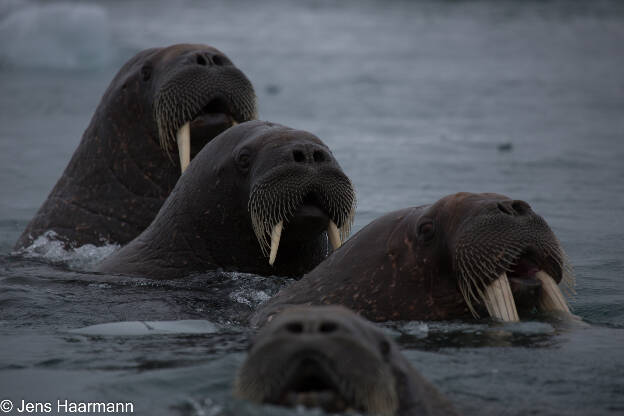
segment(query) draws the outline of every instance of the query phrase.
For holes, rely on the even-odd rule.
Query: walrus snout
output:
[[[167,152],[171,151],[177,142],[181,171],[184,172],[192,157],[198,153],[204,145],[221,132],[234,125],[257,118],[256,97],[252,84],[240,70],[234,66],[226,55],[214,48],[201,45],[179,45],[181,52],[179,58],[166,68],[155,81],[155,94],[154,117],[157,123],[161,147]]]
[[[466,218],[460,226],[454,244],[456,253],[454,267],[458,276],[459,286],[469,308],[474,315],[478,316],[472,302],[484,305],[490,316],[507,321],[518,320],[517,309],[530,310],[535,309],[569,311],[563,296],[557,285],[562,281],[569,286],[573,285],[572,272],[559,241],[545,220],[533,211],[528,203],[493,194],[483,194],[479,202],[464,195],[456,197],[458,206],[472,204],[473,215]],[[555,303],[543,299],[556,299]]]
[[[281,242],[308,240],[326,231],[330,243],[334,250],[338,248],[349,234],[355,210],[356,199],[353,186],[325,145],[317,140],[302,138],[287,140],[271,148],[271,153],[263,156],[265,160],[258,171],[268,169],[253,183],[248,205],[254,231],[264,254],[268,257],[270,266],[275,264]]]

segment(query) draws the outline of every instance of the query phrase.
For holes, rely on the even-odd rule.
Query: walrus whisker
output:
[[[499,296],[492,297],[493,294],[506,294],[504,288],[499,290],[500,283],[495,283],[500,279],[500,275],[510,271],[517,261],[518,257],[522,251],[519,246],[511,245],[503,252],[498,255],[496,264],[486,254],[488,250],[481,250],[477,253],[472,252],[474,247],[467,247],[457,246],[456,257],[460,279],[458,283],[460,291],[471,313],[476,318],[480,318],[472,302],[484,303],[491,316],[506,320],[517,320],[517,311],[513,302],[513,297]],[[491,314],[493,310],[495,315]]]
[[[196,118],[211,101],[222,99],[226,101],[228,110],[231,114],[231,127],[239,122],[257,119],[256,99],[255,93],[248,80],[241,74],[232,75],[245,88],[235,87],[229,87],[229,83],[214,83],[214,76],[210,79],[203,71],[193,72],[185,72],[191,81],[180,84],[177,78],[173,77],[170,81],[161,87],[156,97],[154,112],[157,125],[160,145],[164,152],[169,154],[176,140],[179,129]],[[227,88],[237,88],[228,92]]]
[[[181,168],[181,173],[184,173],[190,161],[191,142],[190,141],[190,122],[186,122],[178,131],[177,136],[177,142]]]
[[[553,278],[544,271],[538,271],[536,277],[542,282],[542,289],[539,298],[539,308],[543,311],[558,311],[568,313],[570,313],[567,303],[559,287]]]
[[[470,274],[468,274],[465,266],[464,251],[458,249],[456,252],[455,257],[458,264],[458,273],[459,277],[458,282],[459,288],[463,298],[470,311],[475,318],[479,316],[472,304],[472,300],[478,301],[479,297],[476,296],[473,290],[475,283]],[[469,267],[472,268],[472,264],[468,263]]]
[[[271,260],[272,254],[276,256],[279,246],[275,246],[273,235],[276,226],[282,222],[281,229],[287,228],[288,221],[295,216],[296,212],[304,203],[304,198],[308,195],[315,195],[321,207],[329,217],[327,232],[328,239],[335,251],[348,236],[352,225],[356,202],[354,190],[349,180],[343,175],[330,171],[326,173],[322,173],[320,179],[317,175],[301,176],[297,173],[289,175],[277,171],[268,173],[265,177],[253,186],[248,205],[253,229],[263,254],[268,257],[271,265],[275,259]],[[284,179],[275,179],[276,175],[284,176]],[[337,180],[338,184],[330,183]]]

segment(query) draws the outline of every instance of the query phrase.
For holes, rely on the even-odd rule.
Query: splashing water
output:
[[[14,254],[22,256],[26,258],[40,258],[48,261],[66,263],[71,269],[90,270],[100,261],[120,248],[120,246],[115,244],[106,244],[102,246],[96,246],[91,244],[87,244],[73,249],[65,249],[63,243],[57,239],[57,233],[53,231],[47,231],[36,239],[35,239],[31,245],[16,252]]]

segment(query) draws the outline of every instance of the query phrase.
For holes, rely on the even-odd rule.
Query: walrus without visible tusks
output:
[[[39,236],[48,231],[55,232],[55,237],[71,248],[87,244],[126,243],[134,238],[150,224],[189,161],[207,142],[231,126],[257,117],[255,93],[249,80],[221,51],[205,45],[180,44],[167,47],[144,50],[128,61],[119,71],[105,93],[78,147],[63,174],[44,203],[16,243],[15,249],[27,247]]]
[[[567,303],[558,285],[561,281],[572,291],[574,280],[571,269],[558,240],[544,219],[535,213],[526,202],[495,194],[458,193],[441,199],[433,205],[403,209],[383,216],[362,229],[315,269],[300,280],[282,290],[252,316],[251,323],[257,326],[285,307],[298,304],[341,304],[374,321],[405,320],[441,320],[478,316],[486,311],[492,317],[505,321],[518,321],[520,312],[532,310],[570,312]]]
[[[338,306],[318,306],[314,307],[297,307],[286,309],[261,330],[254,341],[247,358],[239,370],[234,384],[234,396],[254,402],[294,407],[298,406],[319,407],[330,413],[353,410],[367,414],[385,416],[458,415],[451,403],[432,385],[415,370],[401,353],[396,345],[382,330],[345,308]]]
[[[103,261],[99,267],[99,271],[157,278],[174,278],[219,268],[264,275],[299,276],[315,267],[329,253],[328,242],[336,249],[348,234],[355,209],[355,192],[351,183],[323,142],[310,133],[267,122],[251,121],[232,127],[207,144],[191,163],[150,226],[133,241]]]

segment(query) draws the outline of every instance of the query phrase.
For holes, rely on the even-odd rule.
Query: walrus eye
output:
[[[428,241],[432,239],[435,233],[435,229],[434,225],[432,221],[428,221],[420,224],[418,230],[418,235],[422,237],[426,241]]]
[[[152,72],[152,68],[151,64],[147,64],[143,65],[140,72],[141,72],[141,76],[143,80],[144,81],[148,81],[151,77]]]
[[[250,164],[251,156],[250,152],[246,149],[242,149],[238,154],[236,158],[236,162],[239,167],[240,168],[244,170],[248,169]]]

